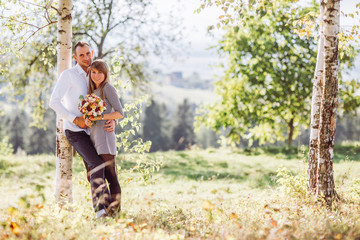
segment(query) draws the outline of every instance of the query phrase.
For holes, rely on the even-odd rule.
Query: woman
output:
[[[108,182],[110,191],[110,200],[108,209],[108,213],[111,214],[119,212],[121,208],[121,188],[117,178],[115,156],[116,158],[116,137],[114,132],[110,133],[104,130],[104,125],[106,120],[119,119],[123,117],[123,110],[115,88],[110,83],[110,74],[108,65],[102,59],[97,59],[90,65],[89,72],[89,94],[94,93],[106,102],[106,109],[101,116],[86,118],[85,121],[86,125],[90,127],[90,137],[99,156],[104,160],[105,166],[105,177]]]

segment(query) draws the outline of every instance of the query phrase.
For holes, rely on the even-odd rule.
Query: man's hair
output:
[[[86,45],[86,46],[90,47],[90,45],[86,42],[82,41],[78,41],[75,45],[73,49],[74,54],[76,55],[76,51],[77,47],[82,47]]]

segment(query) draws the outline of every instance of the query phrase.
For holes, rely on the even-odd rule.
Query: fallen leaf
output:
[[[8,239],[9,237],[9,235],[7,234],[2,234],[1,236],[0,234],[0,239]]]
[[[216,206],[209,201],[207,200],[203,202],[202,207],[203,210],[210,211],[214,210],[215,207]]]
[[[272,226],[277,227],[278,225],[278,223],[272,218],[271,218],[270,222]]]
[[[342,239],[342,234],[338,233],[335,237],[335,239],[339,240]]]
[[[21,231],[21,229],[18,225],[17,223],[13,222],[11,222],[10,225],[11,228],[13,233],[16,235],[19,235]]]
[[[128,226],[131,226],[134,231],[137,232],[137,230],[134,224],[135,223],[130,222],[129,221]]]
[[[36,206],[38,209],[42,209],[44,206],[41,204],[36,204]]]
[[[230,216],[231,219],[236,219],[234,220],[238,219],[238,217],[236,213],[231,213]]]

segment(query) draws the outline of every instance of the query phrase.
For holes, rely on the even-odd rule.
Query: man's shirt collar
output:
[[[79,64],[76,64],[75,68],[78,72],[79,74],[86,78],[87,77],[87,73],[81,68]]]

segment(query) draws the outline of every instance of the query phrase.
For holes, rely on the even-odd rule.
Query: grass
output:
[[[360,165],[357,146],[336,146],[334,166],[336,189],[342,199],[335,203],[332,210],[326,209],[321,201],[314,199],[306,194],[306,166],[304,162],[306,149],[263,148],[236,150],[198,150],[147,154],[148,158],[162,160],[162,168],[146,183],[129,179],[136,179],[140,174],[121,172],[119,178],[122,188],[122,215],[116,218],[95,219],[91,207],[90,188],[86,180],[82,160],[74,157],[73,168],[73,202],[69,208],[60,208],[54,201],[55,157],[47,155],[22,157],[10,156],[0,156],[0,189],[2,193],[0,200],[0,239],[360,239],[360,180],[359,175]],[[134,163],[119,155],[119,167],[130,168]]]

